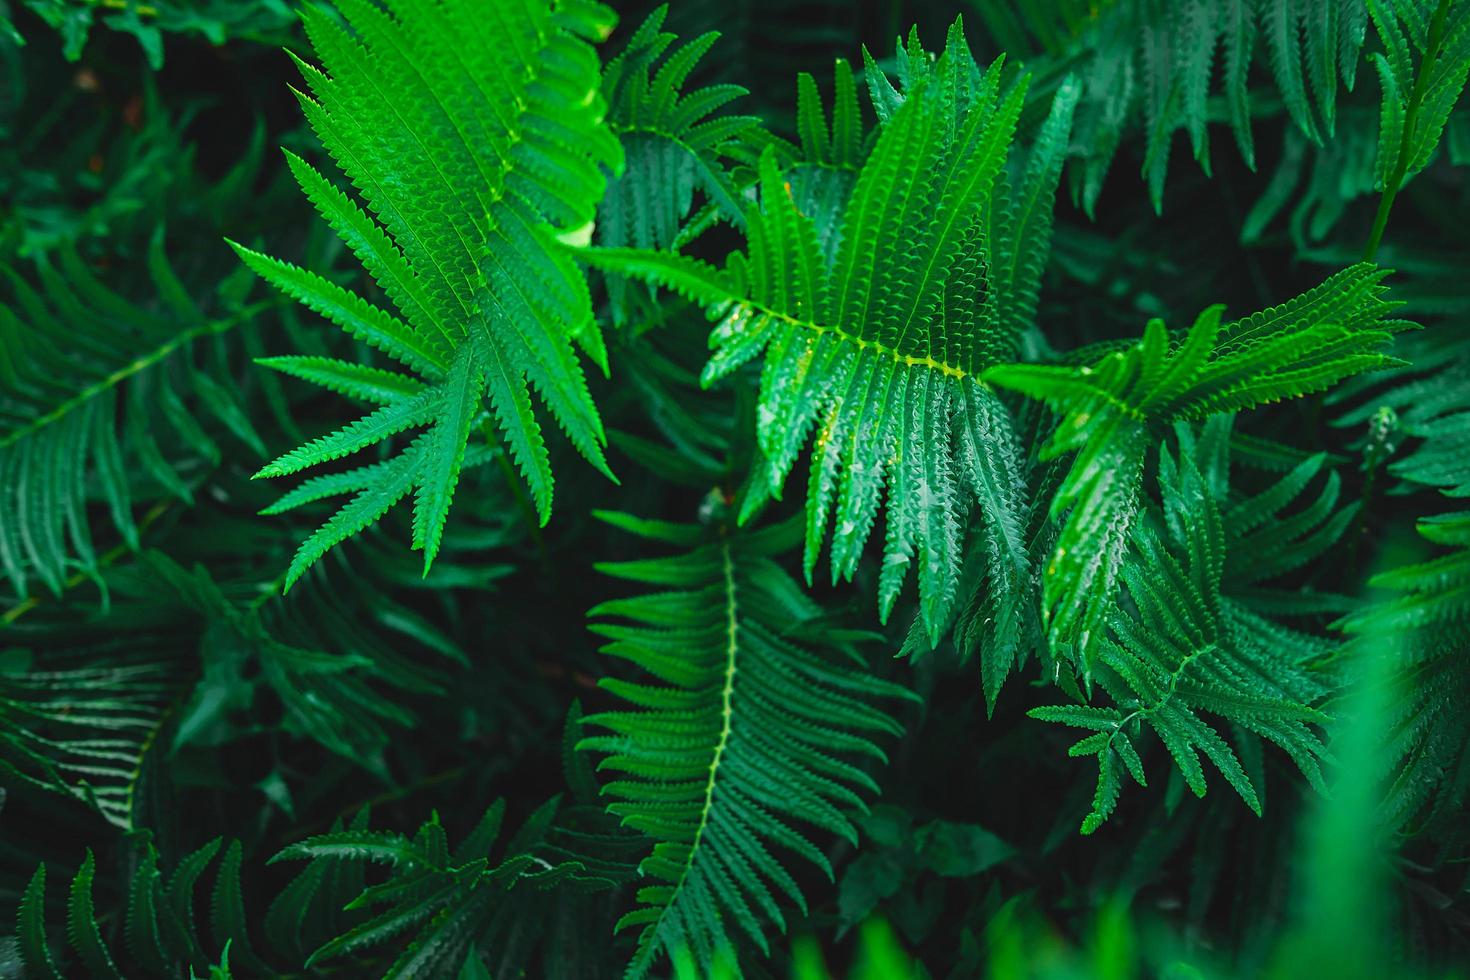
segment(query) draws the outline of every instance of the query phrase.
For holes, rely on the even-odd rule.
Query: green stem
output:
[[[1380,245],[1392,207],[1406,177],[1416,117],[1426,93],[1431,67],[1438,57],[1451,0],[1439,0],[1429,28],[1425,49],[1413,87],[1406,105],[1405,115],[1394,168],[1387,179],[1364,255],[1364,259],[1372,262]]]

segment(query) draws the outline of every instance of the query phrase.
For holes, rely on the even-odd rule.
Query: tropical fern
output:
[[[1014,539],[1017,464],[1009,412],[977,378],[985,368],[1014,356],[1027,311],[1033,310],[1049,225],[1042,217],[1070,119],[1071,89],[1059,96],[1032,168],[1025,173],[1013,201],[994,194],[1022,103],[1026,81],[1005,88],[999,63],[980,73],[956,23],[942,56],[932,63],[913,36],[902,60],[902,95],[870,64],[869,89],[882,128],[839,212],[837,230],[821,237],[811,217],[821,203],[794,197],[770,147],[759,162],[760,203],[746,211],[747,252],[733,254],[723,272],[685,255],[599,248],[583,253],[595,265],[672,287],[720,316],[703,381],[713,383],[765,351],[756,433],[765,461],[742,505],[743,520],[779,490],[816,427],[807,502],[806,571],[810,579],[832,521],[832,577],[852,578],[887,488],[887,529],[878,599],[885,620],[913,563],[917,564],[922,616],[933,641],[949,619],[960,563],[959,531],[973,505],[1006,541],[1007,560],[1018,561]],[[804,136],[807,148],[826,148],[825,158],[850,162],[861,158],[854,88],[839,81],[830,137]],[[817,133],[820,114],[810,108],[801,115],[807,133]],[[989,287],[987,256],[996,264],[997,291]],[[1004,311],[996,306],[997,292],[1010,300]]]
[[[53,593],[59,593],[72,570],[95,577],[99,560],[88,504],[102,501],[124,545],[138,547],[135,501],[171,497],[190,502],[201,471],[223,458],[215,435],[222,430],[258,452],[264,447],[243,404],[241,386],[230,368],[235,352],[217,341],[270,304],[253,304],[211,315],[200,309],[178,278],[164,251],[161,237],[156,235],[146,265],[155,300],[145,305],[136,304],[103,283],[71,247],[60,248],[55,264],[48,257],[36,260],[36,286],[9,267],[0,266],[12,299],[0,307],[0,562],[16,593],[25,598],[32,575]]]
[[[506,844],[500,861],[489,859],[506,814],[503,800],[490,806],[468,835],[452,852],[436,815],[427,820],[413,837],[369,829],[367,809],[360,810],[352,822],[285,848],[274,860],[308,862],[256,916],[245,900],[241,881],[243,850],[240,842],[215,839],[180,858],[166,877],[159,870],[159,855],[146,831],[131,839],[119,883],[125,898],[125,912],[103,927],[93,898],[98,866],[90,849],[71,883],[66,910],[66,932],[71,951],[90,977],[176,977],[226,964],[243,976],[280,975],[335,961],[335,968],[364,969],[385,943],[399,942],[404,950],[383,976],[455,975],[463,963],[484,966],[484,958],[517,973],[533,962],[532,954],[553,940],[553,920],[569,911],[548,905],[545,931],[529,930],[517,922],[516,907],[545,895],[560,883],[574,885],[573,899],[605,890],[632,869],[614,857],[630,840],[597,823],[608,818],[586,806],[562,807],[555,798],[536,810]],[[45,898],[47,867],[43,863],[34,873],[18,908],[16,937],[29,976],[54,978],[62,975],[47,939]],[[196,890],[211,864],[215,864],[207,925],[195,921]],[[368,885],[369,865],[389,865],[388,879]],[[599,857],[584,859],[576,849],[598,844]],[[587,834],[588,817],[601,837]],[[544,963],[560,961],[552,949]]]
[[[1366,252],[1370,259],[1379,245],[1394,199],[1406,180],[1424,168],[1438,146],[1447,121],[1470,76],[1470,4],[1462,0],[1443,0],[1384,3],[1379,0],[1367,0],[1368,9],[1386,52],[1373,56],[1382,91],[1377,160],[1375,168],[1376,183],[1383,191]],[[1412,50],[1420,54],[1420,63],[1415,67]]]
[[[114,645],[110,665],[96,665],[102,658],[72,655],[71,663],[35,662],[35,653],[19,647],[0,674],[0,765],[15,792],[24,784],[73,798],[92,808],[118,829],[131,830],[137,825],[136,792],[148,755],[187,684],[189,674],[182,663],[170,659],[150,660],[120,657]]]
[[[1331,424],[1340,427],[1361,427],[1362,435],[1354,444],[1363,454],[1365,467],[1372,472],[1384,467],[1392,482],[1387,491],[1398,494],[1425,487],[1435,488],[1452,497],[1470,496],[1470,362],[1451,334],[1440,332],[1412,338],[1418,343],[1401,345],[1398,351],[1407,363],[1384,374],[1366,377],[1331,394],[1329,404],[1343,406]]]
[[[1383,272],[1364,262],[1338,273],[1312,290],[1280,306],[1222,325],[1220,305],[1204,310],[1183,339],[1173,342],[1162,320],[1150,320],[1141,342],[1086,366],[1006,365],[989,368],[980,380],[1046,401],[1061,413],[1061,422],[1040,453],[1044,459],[1075,451],[1077,455],[1051,502],[1051,514],[1065,523],[1044,572],[1043,613],[1054,650],[1078,657],[1085,670],[1086,655],[1101,635],[1129,543],[1131,525],[1139,510],[1145,457],[1160,423],[1203,418],[1318,391],[1354,374],[1397,363],[1381,350],[1406,322],[1384,318],[1394,305],[1383,298]]]
[[[366,0],[342,0],[345,26],[320,7],[306,7],[301,16],[325,71],[300,64],[311,94],[299,98],[312,127],[362,197],[371,215],[301,158],[288,154],[288,164],[308,197],[392,300],[402,318],[314,273],[236,245],[243,260],[266,280],[409,369],[413,374],[334,359],[298,356],[273,359],[270,366],[378,406],[362,419],[276,459],[259,476],[281,476],[357,453],[412,428],[429,428],[395,455],[335,476],[330,492],[354,497],[302,545],[285,578],[287,588],[326,551],[375,521],[412,491],[415,495],[413,545],[424,552],[426,572],[438,552],[448,511],[471,438],[480,428],[484,397],[545,524],[553,500],[550,458],[528,393],[532,387],[580,453],[605,473],[603,430],[572,345],[576,342],[605,370],[605,357],[585,282],[572,261],[551,246],[557,236],[586,239],[605,181],[603,168],[621,168],[621,147],[604,122],[597,59],[589,44],[611,31],[612,13],[596,3],[498,0],[486,12],[466,0],[413,0],[385,10]]]
[[[676,36],[660,30],[669,7],[665,4],[655,9],[603,71],[602,93],[608,105],[608,123],[623,145],[624,173],[611,179],[599,209],[596,236],[598,244],[610,247],[669,248],[695,203],[695,189],[701,190],[716,214],[736,224],[744,218],[724,157],[745,133],[760,124],[757,117],[716,112],[747,93],[743,87],[729,83],[683,90],[684,84],[720,35],[711,31],[671,49]],[[615,292],[611,306],[616,314],[623,306]]]
[[[1448,841],[1464,841],[1463,814],[1470,761],[1470,729],[1464,722],[1469,691],[1464,626],[1470,605],[1470,514],[1455,512],[1420,519],[1417,531],[1439,554],[1381,572],[1369,584],[1388,593],[1370,606],[1354,608],[1337,623],[1352,636],[1345,659],[1362,673],[1371,671],[1373,662],[1384,662],[1393,685],[1392,728],[1384,742],[1389,748],[1383,809],[1388,825],[1404,832],[1421,831]],[[1439,333],[1418,337],[1402,351],[1412,362],[1382,379],[1366,379],[1334,395],[1351,406],[1333,424],[1367,428],[1360,445],[1370,482],[1385,470],[1387,493],[1400,495],[1428,487],[1454,499],[1470,495],[1470,365],[1451,335]]]
[[[783,898],[805,909],[805,901],[777,849],[801,855],[832,876],[831,863],[810,837],[810,827],[856,841],[849,814],[863,810],[861,792],[877,789],[857,759],[884,759],[872,736],[897,733],[900,726],[873,701],[911,696],[904,689],[801,645],[805,625],[821,611],[771,558],[793,545],[801,530],[794,522],[755,532],[733,532],[604,513],[601,518],[645,538],[687,549],[675,556],[601,564],[599,570],[622,579],[668,587],[668,591],[605,602],[594,609],[595,631],[611,640],[604,652],[631,661],[663,683],[657,685],[608,677],[599,684],[637,709],[596,713],[583,720],[610,733],[587,737],[579,747],[607,754],[598,767],[624,774],[603,787],[612,813],[657,842],[639,871],[653,882],[638,891],[639,907],[623,917],[618,927],[641,926],[639,949],[628,973],[645,976],[658,955],[690,949],[704,970],[742,934],[765,951],[764,918],[784,929]]]
[[[1034,38],[1054,59],[1072,65],[1081,80],[1084,93],[1078,111],[1076,152],[1081,158],[1073,173],[1073,193],[1091,215],[1125,132],[1136,125],[1144,130],[1143,172],[1155,210],[1161,210],[1172,144],[1181,130],[1187,133],[1194,158],[1210,173],[1209,123],[1221,113],[1209,104],[1217,82],[1240,155],[1254,169],[1256,156],[1252,119],[1259,111],[1249,85],[1252,61],[1264,60],[1274,81],[1275,93],[1295,129],[1316,145],[1335,137],[1339,87],[1353,89],[1369,17],[1365,0],[1275,0],[1271,2],[1196,0],[1124,0],[1100,5],[1058,0],[1026,4],[1019,18],[1011,5],[985,0],[979,5],[982,18],[1009,49],[1019,55]]]
[[[1257,736],[1281,747],[1314,786],[1323,787],[1320,763],[1326,749],[1314,728],[1327,718],[1316,706],[1331,689],[1311,669],[1325,653],[1322,642],[1252,613],[1222,594],[1222,577],[1227,559],[1225,522],[1213,493],[1191,457],[1183,456],[1178,466],[1161,469],[1166,534],[1141,523],[1131,532],[1138,556],[1123,565],[1122,578],[1133,608],[1116,612],[1107,622],[1107,634],[1093,646],[1092,677],[1113,702],[1105,707],[1083,704],[1042,707],[1031,710],[1030,717],[1093,731],[1069,750],[1072,756],[1095,755],[1100,767],[1092,808],[1081,826],[1085,835],[1098,829],[1115,808],[1125,774],[1144,786],[1144,767],[1135,742],[1145,724],[1159,736],[1192,792],[1202,797],[1207,789],[1200,754],[1210,761],[1249,806],[1259,814],[1263,773],[1250,773],[1240,760],[1260,753],[1232,746],[1200,713],[1212,714],[1228,724],[1237,743]]]
[[[252,950],[240,883],[242,848],[237,840],[225,847],[218,837],[180,859],[165,879],[159,868],[159,856],[146,832],[134,841],[132,873],[126,875],[126,910],[120,922],[121,943],[107,943],[95,907],[93,889],[98,867],[90,848],[70,885],[66,910],[66,933],[71,950],[88,977],[111,978],[122,977],[121,963],[131,975],[182,977],[182,965],[208,970],[210,955],[225,955],[251,975],[271,973]],[[31,977],[59,980],[62,974],[47,941],[45,903],[47,866],[37,866],[19,906],[16,934],[22,959]],[[201,932],[194,913],[195,893],[200,877],[219,854],[210,897],[209,938]]]
[[[544,891],[572,881],[584,889],[609,887],[613,882],[589,871],[574,855],[556,842],[553,824],[560,801],[553,799],[536,810],[507,842],[500,860],[490,858],[505,816],[504,801],[497,801],[453,851],[436,814],[426,821],[412,838],[396,833],[353,828],[316,836],[286,848],[272,859],[388,866],[389,878],[364,889],[348,907],[379,910],[315,950],[305,963],[308,968],[394,941],[402,950],[383,974],[385,978],[458,975],[475,967],[484,972],[481,946],[494,947],[513,915],[508,913],[524,892]]]

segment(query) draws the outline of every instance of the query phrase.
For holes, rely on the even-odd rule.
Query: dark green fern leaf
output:
[[[72,570],[95,578],[99,561],[88,504],[104,507],[126,547],[139,545],[135,503],[171,497],[190,502],[201,471],[220,462],[223,450],[202,421],[229,432],[257,452],[264,449],[241,402],[236,380],[211,378],[211,367],[196,362],[194,348],[249,321],[264,305],[249,306],[215,318],[198,308],[179,283],[164,253],[161,237],[155,237],[146,270],[156,299],[142,305],[104,284],[70,246],[59,250],[57,261],[38,259],[35,284],[0,263],[11,296],[0,307],[0,566],[22,598],[33,575],[53,593],[59,593]]]
[[[639,949],[629,974],[645,976],[656,958],[687,947],[706,971],[716,954],[743,936],[765,950],[764,919],[785,929],[780,906],[788,901],[805,910],[805,901],[778,851],[794,852],[832,875],[827,858],[811,838],[811,828],[856,841],[850,815],[865,810],[861,793],[877,790],[858,760],[884,758],[872,737],[900,731],[876,701],[909,696],[905,690],[827,655],[804,648],[784,635],[821,611],[772,560],[800,533],[791,525],[755,532],[732,532],[605,514],[604,519],[631,532],[681,548],[675,556],[602,564],[602,572],[668,590],[600,604],[594,629],[610,641],[604,652],[631,661],[661,683],[606,678],[600,683],[635,709],[589,715],[583,722],[609,732],[584,739],[580,747],[606,754],[598,768],[623,774],[602,789],[615,800],[608,810],[658,842],[640,869],[652,882],[638,891],[639,907],[623,917],[619,926],[641,926]]]
[[[193,912],[197,882],[221,849],[219,838],[180,859],[165,885],[157,867],[157,854],[146,832],[133,839],[134,869],[126,882],[127,902],[117,919],[122,943],[110,948],[104,939],[92,895],[97,865],[90,849],[72,881],[68,895],[66,932],[71,950],[88,976],[103,977],[122,975],[173,978],[209,968],[212,960],[227,955],[249,976],[270,976],[281,971],[257,959],[245,938],[246,911],[239,884],[240,843],[231,843],[217,869],[212,902],[212,942],[206,942],[196,929]],[[38,976],[60,975],[45,946],[44,891],[46,874],[44,864],[36,870],[20,910],[18,922],[23,953],[30,969]]]
[[[135,829],[135,793],[147,754],[156,748],[155,742],[173,706],[186,688],[187,674],[178,662],[141,660],[104,667],[79,666],[68,669],[40,670],[27,657],[12,670],[0,670],[0,768],[9,780],[72,798],[94,809],[111,824],[123,830]]]
[[[715,114],[748,92],[733,83],[685,89],[685,84],[720,35],[711,31],[674,48],[675,35],[660,30],[668,9],[666,4],[655,9],[603,71],[602,93],[608,105],[608,123],[622,144],[626,169],[611,179],[598,211],[596,242],[607,247],[668,248],[673,245],[694,205],[696,189],[702,192],[714,216],[737,225],[745,220],[725,157],[735,142],[760,122],[755,116]],[[608,281],[614,319],[624,318],[623,281],[616,276]]]
[[[543,890],[578,879],[596,888],[597,882],[576,859],[553,864],[541,856],[553,832],[556,799],[538,809],[505,846],[505,855],[496,863],[489,858],[504,817],[504,803],[498,802],[486,811],[476,829],[451,853],[436,815],[422,825],[414,837],[360,828],[336,831],[294,844],[277,854],[271,861],[307,859],[343,863],[376,863],[389,868],[389,878],[364,889],[349,907],[378,911],[317,949],[308,960],[309,966],[392,943],[400,952],[384,977],[453,976],[471,959],[477,958],[476,945],[500,905],[516,901],[516,889]]]
[[[1099,778],[1092,809],[1082,824],[1082,833],[1092,834],[1114,810],[1125,774],[1141,785],[1146,781],[1136,741],[1144,724],[1159,737],[1194,794],[1204,796],[1206,785],[1202,753],[1253,810],[1260,814],[1260,773],[1250,774],[1242,761],[1255,753],[1233,746],[1201,713],[1281,747],[1314,786],[1323,787],[1320,764],[1326,750],[1315,728],[1327,718],[1316,706],[1329,690],[1310,668],[1324,652],[1320,643],[1249,612],[1221,593],[1227,539],[1220,510],[1192,458],[1185,456],[1176,470],[1166,467],[1163,490],[1168,534],[1164,539],[1145,524],[1136,526],[1132,535],[1138,555],[1123,565],[1122,578],[1134,610],[1116,612],[1107,622],[1107,633],[1093,647],[1092,677],[1113,703],[1107,706],[1069,705],[1032,709],[1031,717],[1093,731],[1068,753],[1098,757]]]
[[[48,980],[60,980],[61,976],[46,940],[44,899],[46,874],[44,865],[39,865],[33,874],[23,894],[18,908],[16,932],[22,962],[31,976]]]
[[[1260,103],[1280,101],[1294,130],[1318,146],[1336,135],[1339,88],[1353,89],[1368,22],[1365,0],[1169,0],[1125,0],[1092,6],[1083,14],[1071,0],[1045,0],[1026,4],[1024,32],[1011,23],[1010,4],[982,0],[981,13],[989,22],[1008,25],[1012,54],[1021,55],[1028,35],[1078,75],[1082,86],[1074,153],[1081,158],[1073,173],[1074,194],[1092,215],[1105,178],[1126,133],[1136,126],[1143,130],[1143,174],[1155,211],[1161,210],[1172,145],[1181,131],[1187,135],[1193,157],[1210,173],[1209,122],[1220,117],[1209,98],[1218,90],[1241,157],[1254,169],[1256,158],[1253,121]],[[1250,85],[1252,63],[1264,62],[1274,82],[1273,99]]]
[[[119,980],[121,976],[102,938],[96,916],[93,900],[92,886],[95,875],[95,857],[88,847],[85,859],[71,883],[67,907],[67,935],[83,966],[91,977]]]
[[[1470,512],[1455,512],[1421,520],[1418,532],[1431,543],[1450,549],[1426,560],[1394,568],[1375,577],[1372,584],[1393,594],[1344,618],[1339,624],[1353,636],[1349,649],[1358,660],[1388,658],[1398,697],[1384,744],[1390,748],[1383,809],[1388,825],[1400,830],[1425,832],[1459,841],[1465,838],[1464,815],[1470,791],[1470,650],[1465,625],[1470,619]]]

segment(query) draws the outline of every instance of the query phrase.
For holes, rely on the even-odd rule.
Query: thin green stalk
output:
[[[1429,30],[1423,56],[1408,100],[1394,168],[1385,184],[1364,255],[1365,260],[1373,261],[1380,245],[1392,207],[1406,177],[1416,118],[1425,96],[1431,67],[1438,57],[1451,0],[1439,0]]]

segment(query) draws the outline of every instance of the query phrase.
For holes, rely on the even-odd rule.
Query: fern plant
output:
[[[604,122],[597,61],[589,42],[608,34],[611,14],[597,4],[529,2],[495,7],[504,43],[491,47],[489,25],[470,3],[421,0],[389,13],[368,2],[341,3],[347,26],[314,7],[301,16],[324,69],[300,64],[311,94],[299,96],[304,113],[369,210],[296,155],[287,159],[304,192],[391,299],[396,315],[314,273],[236,245],[244,262],[272,284],[413,373],[329,358],[288,356],[268,362],[274,368],[377,406],[360,420],[277,458],[257,475],[283,476],[356,453],[408,430],[429,427],[394,456],[312,484],[312,493],[353,494],[350,501],[303,543],[286,576],[288,586],[328,549],[359,532],[412,492],[414,497],[413,545],[424,552],[426,572],[438,553],[448,512],[471,438],[482,430],[485,397],[501,443],[524,477],[542,524],[550,518],[552,479],[549,454],[529,396],[532,387],[580,453],[609,476],[601,446],[606,439],[573,347],[580,347],[605,370],[605,353],[581,273],[553,245],[558,236],[586,237],[606,181],[601,167],[621,167],[621,148]]]
[[[1081,824],[1084,835],[1096,831],[1114,810],[1125,774],[1143,786],[1146,777],[1135,741],[1145,723],[1158,736],[1196,796],[1207,790],[1201,753],[1258,814],[1263,773],[1249,773],[1239,757],[1258,758],[1260,750],[1237,749],[1199,714],[1206,711],[1228,724],[1236,742],[1261,737],[1286,752],[1313,786],[1324,788],[1320,764],[1326,749],[1315,728],[1328,717],[1317,707],[1332,688],[1313,668],[1328,652],[1317,639],[1259,615],[1223,593],[1222,581],[1228,560],[1226,547],[1268,514],[1265,501],[1291,494],[1290,476],[1274,490],[1230,509],[1235,534],[1230,534],[1215,495],[1192,456],[1184,455],[1176,467],[1166,454],[1162,482],[1165,534],[1144,523],[1132,529],[1138,557],[1124,566],[1123,579],[1133,610],[1114,612],[1093,649],[1091,676],[1116,706],[1069,705],[1032,708],[1031,717],[1093,731],[1069,749],[1069,755],[1096,755],[1100,775],[1090,812]]]
[[[749,0],[606,6],[587,0],[319,0],[300,10],[206,0],[0,0],[0,563],[13,597],[0,604],[0,973],[43,976],[824,977],[823,963],[850,963],[855,976],[1095,973],[1439,975],[1466,958],[1466,592],[1470,521],[1442,499],[1470,493],[1464,266],[1470,14],[1466,0],[1031,0],[954,4]],[[1186,145],[1201,166],[1168,182],[1169,156]],[[1144,182],[1105,177],[1126,159]],[[1228,125],[1239,152],[1211,150]]]
[[[1134,126],[1143,131],[1142,170],[1155,211],[1161,210],[1172,145],[1181,131],[1187,134],[1192,154],[1208,175],[1212,165],[1208,122],[1228,119],[1241,158],[1253,168],[1256,157],[1253,118],[1260,110],[1250,84],[1252,64],[1265,64],[1274,83],[1274,94],[1295,129],[1316,145],[1335,138],[1339,92],[1354,89],[1369,19],[1368,5],[1360,0],[1318,4],[1302,0],[1257,4],[1244,0],[1216,3],[1201,0],[1161,3],[1131,0],[1091,6],[1067,0],[1025,4],[1019,13],[1006,4],[986,2],[979,5],[984,22],[1011,50],[1019,52],[1038,44],[1057,60],[1082,61],[1087,94],[1079,113],[1079,141],[1073,188],[1089,214],[1093,213],[1105,179],[1124,137]],[[1218,87],[1223,106],[1216,108],[1209,102]]]
[[[1043,609],[1053,647],[1079,656],[1082,666],[1102,630],[1129,545],[1129,531],[1139,510],[1145,455],[1151,443],[1149,426],[1242,409],[1318,391],[1354,374],[1396,363],[1382,349],[1407,322],[1385,318],[1393,305],[1382,297],[1384,273],[1365,263],[1346,269],[1294,300],[1238,321],[1221,324],[1222,307],[1207,308],[1177,345],[1161,320],[1150,320],[1141,342],[1086,366],[1000,365],[985,372],[982,380],[1046,401],[1061,413],[1059,424],[1041,452],[1045,456],[1078,453],[1051,502],[1053,516],[1068,515],[1045,570]]]
[[[224,847],[218,837],[182,858],[165,879],[158,867],[158,853],[145,834],[136,846],[136,865],[127,882],[127,904],[123,947],[108,947],[99,924],[93,889],[97,871],[96,860],[90,849],[69,885],[66,907],[66,935],[73,954],[91,977],[120,977],[119,960],[151,976],[179,976],[181,964],[189,964],[190,973],[205,963],[205,948],[219,948],[227,960],[232,952],[235,964],[253,970],[268,970],[251,950],[247,936],[247,922],[240,891],[241,844],[236,841]],[[31,976],[56,979],[62,976],[48,942],[45,912],[47,870],[44,864],[36,868],[19,906],[17,933],[21,958]],[[220,853],[210,898],[209,940],[201,934],[194,912],[195,891],[202,874]]]
[[[209,344],[263,311],[260,303],[213,315],[201,310],[182,285],[164,251],[162,237],[155,237],[146,268],[156,299],[143,307],[102,283],[73,249],[62,249],[55,264],[44,258],[37,263],[38,289],[11,268],[3,268],[13,299],[0,309],[0,507],[0,560],[15,592],[25,598],[32,576],[57,594],[72,571],[96,576],[98,554],[88,502],[101,499],[123,544],[136,549],[139,539],[134,496],[156,501],[169,496],[191,501],[198,468],[220,462],[219,430],[253,450],[265,448],[240,398],[237,352]],[[201,424],[201,417],[213,423],[214,435]]]
[[[1341,626],[1354,636],[1352,647],[1360,660],[1389,660],[1391,674],[1401,689],[1386,741],[1393,753],[1386,761],[1393,769],[1382,774],[1389,783],[1382,805],[1385,820],[1395,829],[1421,829],[1453,839],[1464,837],[1462,823],[1470,758],[1470,729],[1465,724],[1465,705],[1470,696],[1470,674],[1466,669],[1466,646],[1463,625],[1467,610],[1466,585],[1470,578],[1470,517],[1459,511],[1423,519],[1417,530],[1427,541],[1449,549],[1421,562],[1399,566],[1376,575],[1372,584],[1393,594],[1342,619]]]

